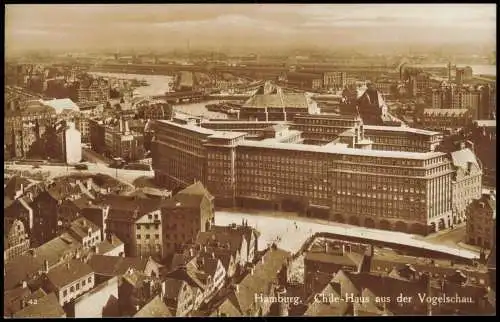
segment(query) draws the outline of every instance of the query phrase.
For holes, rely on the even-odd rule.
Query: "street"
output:
[[[225,226],[232,223],[241,224],[243,219],[247,220],[249,225],[255,227],[261,234],[262,242],[259,246],[260,250],[266,248],[267,244],[274,242],[281,248],[294,253],[298,251],[308,237],[318,232],[327,232],[349,236],[373,239],[374,240],[396,242],[400,244],[418,247],[425,249],[430,249],[456,255],[470,259],[479,257],[479,253],[471,251],[457,245],[447,245],[432,243],[424,240],[420,237],[414,235],[391,231],[386,231],[325,221],[326,220],[313,219],[295,216],[292,218],[281,215],[276,216],[272,211],[266,212],[265,211],[248,213],[227,211],[216,211],[215,224]]]
[[[84,162],[88,166],[88,170],[77,170],[72,166],[60,166],[42,165],[38,168],[35,168],[31,165],[4,165],[4,169],[34,172],[50,172],[50,177],[55,177],[67,175],[74,173],[82,173],[95,174],[100,173],[108,175],[129,184],[133,184],[136,179],[143,176],[153,177],[155,172],[151,171],[129,170],[109,168],[107,165],[100,163],[94,163]]]

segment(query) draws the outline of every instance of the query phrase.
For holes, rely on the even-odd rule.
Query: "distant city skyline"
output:
[[[388,45],[406,43],[435,45],[467,43],[471,46],[496,44],[496,4],[330,4],[326,5],[292,4],[172,4],[62,5],[58,4],[36,5],[5,5],[6,51],[37,50],[69,50],[120,49],[141,48],[164,49],[186,48],[188,40],[192,49],[207,48],[236,49],[240,47],[273,48],[315,45],[323,47],[370,46],[379,43]]]

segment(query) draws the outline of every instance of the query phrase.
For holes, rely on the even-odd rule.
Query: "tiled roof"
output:
[[[117,276],[125,274],[129,268],[142,272],[146,269],[147,259],[143,259],[138,257],[123,257],[100,255],[95,254],[91,257],[88,263],[95,273],[95,274],[107,276]]]
[[[186,282],[175,278],[171,278],[167,277],[164,281],[165,288],[165,294],[164,294],[166,302],[172,302],[176,303],[178,300],[179,293],[182,287]]]
[[[99,252],[100,254],[104,254],[115,249],[116,248],[124,244],[116,235],[112,234],[111,237],[111,241],[108,241],[108,239],[103,240],[98,246]]]
[[[72,253],[78,249],[82,249],[82,244],[77,240],[67,233],[63,233],[62,235],[57,237],[42,245],[35,249],[36,257],[48,260],[50,267],[60,261],[60,259],[67,255]]]
[[[70,261],[63,263],[52,269],[47,273],[47,277],[54,286],[58,288],[61,288],[88,275],[93,273],[92,267],[86,263],[82,262],[78,260],[70,260]]]
[[[243,240],[243,234],[233,233],[226,231],[209,231],[205,232],[199,232],[196,239],[196,244],[204,246],[227,248],[227,249],[231,250],[231,253],[234,254],[241,249],[241,247]]]
[[[22,310],[14,314],[14,318],[59,318],[66,317],[66,313],[60,305],[55,294],[52,293],[36,300],[36,304],[32,304],[26,307]]]
[[[308,252],[305,256],[305,261],[313,261],[317,262],[334,264],[341,265],[346,265],[358,267],[361,263],[363,259],[363,255],[355,253],[349,253],[342,255],[331,254],[323,252]]]
[[[213,277],[214,276],[218,266],[219,260],[218,258],[214,257],[213,257],[209,254],[200,254],[193,262],[195,263],[197,268],[201,271]]]
[[[20,176],[15,175],[8,181],[4,189],[4,195],[13,199],[17,191],[21,190],[21,186],[25,187],[26,188],[32,183],[28,179]]]
[[[100,228],[91,221],[85,218],[82,217],[78,218],[72,222],[70,228],[70,232],[74,233],[77,237],[84,238],[88,236],[88,233],[89,229],[92,234],[100,230]]]
[[[237,308],[229,298],[227,298],[209,315],[212,317],[216,317],[224,315],[224,316],[229,317],[240,317],[244,316],[241,311]]]
[[[152,211],[160,209],[160,200],[156,200],[139,198],[129,196],[115,195],[110,194],[103,197],[99,201],[100,204],[106,205],[110,205],[109,219],[114,220],[130,220],[134,221],[143,215],[148,213]]]
[[[242,281],[238,284],[237,289],[230,297],[235,307],[239,309],[245,316],[254,303],[254,295],[262,293],[267,295],[270,290],[270,287],[272,283],[276,278],[279,271],[290,255],[290,253],[280,249],[275,249],[271,248],[264,254],[264,262],[260,261],[256,264],[253,270],[253,274],[249,274],[244,277]]]
[[[185,282],[192,287],[199,288],[203,290],[205,289],[206,285],[201,281],[199,276],[202,272],[197,271],[188,265],[186,266],[179,267],[172,272],[168,273],[166,277],[179,280]]]
[[[344,316],[347,312],[350,306],[344,301],[339,301],[339,303],[327,303],[320,301],[316,301],[312,300],[312,303],[308,304],[308,308],[304,314],[306,316]],[[324,289],[319,293],[326,296],[333,296],[333,298],[341,298],[341,293],[338,284],[334,283],[328,283]]]
[[[133,316],[136,317],[142,317],[146,318],[151,317],[172,317],[174,316],[163,301],[161,300],[160,296],[156,296],[140,310]]]

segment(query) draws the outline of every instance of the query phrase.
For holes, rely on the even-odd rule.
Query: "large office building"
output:
[[[187,186],[197,180],[201,181],[214,196],[219,205],[230,206],[271,207],[277,210],[298,211],[305,215],[370,227],[411,232],[423,234],[446,228],[463,220],[462,215],[453,211],[459,195],[462,200],[474,195],[481,189],[480,166],[471,150],[455,155],[434,151],[434,145],[440,140],[439,133],[424,131],[424,135],[414,135],[411,129],[394,128],[393,132],[404,138],[409,133],[412,139],[406,141],[406,151],[391,151],[388,146],[378,143],[378,150],[374,148],[373,140],[368,137],[360,119],[347,120],[341,117],[336,121],[355,124],[352,128],[344,131],[336,138],[325,144],[303,144],[304,138],[315,131],[301,131],[284,125],[272,127],[259,136],[219,126],[218,131],[203,127],[203,122],[177,117],[172,120],[157,120],[155,126],[155,138],[152,148],[153,166],[157,182],[171,189]],[[384,137],[391,130],[387,127],[369,128],[375,136]],[[472,173],[473,179],[468,180],[467,168],[477,166],[479,170]],[[460,182],[467,180],[467,185],[454,183],[460,170]],[[311,115],[312,125],[318,116]]]

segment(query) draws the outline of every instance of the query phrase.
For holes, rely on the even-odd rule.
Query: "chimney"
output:
[[[88,179],[87,180],[87,190],[89,190],[89,192],[92,188],[92,179],[90,178]]]
[[[261,263],[264,264],[265,262],[265,253],[261,258]]]
[[[70,268],[70,264],[69,260],[66,264],[67,269],[69,270]]]
[[[95,254],[99,254],[99,247],[97,244],[95,247]]]
[[[204,252],[207,252],[207,247],[205,244],[203,247]]]
[[[328,254],[330,250],[329,248],[329,244],[328,241],[325,241],[325,253],[327,253]]]
[[[25,189],[24,191],[24,185],[25,184],[21,183],[20,188],[21,194],[24,194]]]
[[[82,220],[82,225],[83,227],[87,227],[87,223],[85,219]]]
[[[192,247],[191,249],[190,247],[189,252],[190,257],[193,257],[194,255],[194,251]]]
[[[44,272],[47,273],[48,273],[49,269],[49,264],[48,260],[44,260]]]
[[[23,289],[27,288],[27,282],[23,280],[22,283],[22,287]]]
[[[251,275],[254,275],[254,271],[255,271],[254,267],[252,266],[250,270]]]

